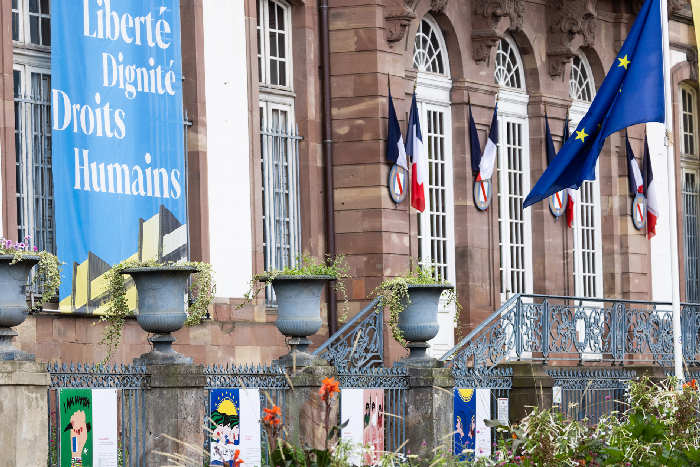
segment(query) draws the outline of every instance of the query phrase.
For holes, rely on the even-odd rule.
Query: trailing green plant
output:
[[[26,236],[23,242],[15,242],[11,240],[2,238],[0,240],[0,254],[13,256],[11,264],[15,264],[26,257],[38,257],[37,270],[32,279],[32,283],[40,293],[40,298],[34,302],[34,308],[41,309],[47,302],[56,297],[60,283],[60,266],[62,264],[56,256],[46,251],[39,251],[38,247],[31,245],[31,236]]]
[[[409,286],[416,285],[432,285],[447,284],[447,282],[441,280],[435,279],[434,269],[428,269],[419,265],[410,272],[405,275],[385,280],[373,290],[372,296],[379,299],[376,310],[389,309],[389,325],[395,340],[405,347],[406,341],[401,331],[398,327],[399,316],[406,308],[410,303]],[[454,303],[456,307],[455,323],[459,323],[459,315],[462,309],[458,301],[456,290],[454,287],[444,290],[443,295],[448,305]]]
[[[351,278],[348,266],[343,255],[332,258],[328,257],[323,261],[305,254],[297,258],[297,264],[294,266],[288,266],[279,270],[267,271],[263,273],[254,275],[249,284],[249,289],[244,296],[244,301],[236,307],[237,311],[248,305],[263,291],[272,284],[275,279],[281,276],[330,276],[334,281],[333,287],[334,291],[340,295],[344,304],[342,313],[339,320],[346,321],[349,310],[349,301],[346,286],[346,280]]]
[[[209,306],[215,299],[215,284],[211,265],[203,262],[168,262],[164,263],[153,260],[145,261],[127,260],[113,266],[105,275],[108,297],[107,308],[101,320],[107,323],[100,344],[106,347],[107,353],[104,361],[108,361],[120,343],[122,331],[125,321],[132,313],[129,307],[126,294],[126,279],[123,271],[129,268],[175,266],[185,266],[195,268],[189,292],[190,300],[185,325],[190,326],[198,325],[206,318]]]

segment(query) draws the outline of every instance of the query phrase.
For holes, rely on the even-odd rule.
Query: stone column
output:
[[[0,412],[2,419],[0,426],[0,467],[29,466],[46,466],[48,455],[48,416],[47,397],[50,378],[44,364],[28,361],[0,361]]]
[[[452,432],[453,406],[453,395],[454,379],[449,368],[408,368],[409,388],[407,392],[407,417],[405,421],[406,427],[407,451],[412,453],[431,452],[434,448],[444,445],[451,451],[451,439],[448,435]],[[427,458],[422,460],[427,462]]]
[[[517,422],[530,413],[533,407],[546,408],[548,409],[552,407],[553,397],[553,385],[552,378],[545,371],[545,366],[538,364],[534,364],[523,362],[508,365],[513,369],[512,386],[509,401],[509,419],[511,423]]]
[[[205,457],[201,449],[196,451],[162,435],[167,435],[192,446],[203,447],[204,439],[204,428],[207,418],[205,406],[207,396],[206,381],[202,365],[180,365],[149,365],[146,370],[150,375],[150,388],[145,391],[146,427],[146,455],[145,465],[167,465],[167,458],[154,452],[159,451],[165,453],[182,455],[192,460],[187,465],[203,465]]]
[[[287,391],[286,406],[283,413],[285,427],[287,431],[287,440],[298,446],[308,445],[315,448],[323,448],[326,435],[324,423],[325,411],[325,406],[318,392],[324,378],[336,376],[335,367],[314,365],[296,371],[290,374],[290,379],[293,389]],[[332,410],[329,418],[331,427],[337,424],[339,405],[339,397],[337,393],[333,398]]]

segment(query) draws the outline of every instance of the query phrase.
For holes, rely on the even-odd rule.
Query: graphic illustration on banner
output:
[[[367,449],[364,456],[364,465],[373,465],[377,463],[384,450],[384,391],[381,389],[368,389],[363,391],[363,405],[364,409],[363,424],[363,444]]]
[[[61,389],[59,393],[59,427],[61,435],[60,444],[61,448],[60,455],[60,467],[71,467],[76,466],[89,467],[93,466],[92,393],[90,389]]]
[[[476,434],[476,398],[474,389],[454,389],[454,454],[459,455],[462,460],[472,460],[474,454]]]
[[[210,450],[211,458],[211,465],[227,465],[233,461],[235,450],[239,449],[240,441],[240,400],[239,389],[214,389],[210,391],[210,403],[211,411],[210,416],[212,427],[211,446]]]
[[[236,451],[240,451],[238,459],[242,459],[248,466],[261,466],[260,393],[258,389],[223,388],[225,389],[211,389],[209,394],[211,430],[210,445],[210,466],[236,466],[234,459]]]
[[[52,148],[57,254],[66,265],[61,270],[60,311],[80,313],[101,313],[105,306],[107,289],[104,276],[111,266],[127,259],[165,261],[182,259],[187,255],[186,185],[182,91],[182,69],[179,0],[125,0],[108,2],[100,0],[53,0],[51,4]],[[136,305],[133,286],[127,293],[130,305]]]

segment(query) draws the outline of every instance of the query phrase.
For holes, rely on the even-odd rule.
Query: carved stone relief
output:
[[[412,9],[408,4],[412,3],[411,0],[395,0],[391,5],[388,1],[385,7],[385,39],[391,44],[403,39],[411,22],[416,16]]]
[[[448,0],[431,0],[431,11],[435,13],[442,13],[447,5],[448,4]]]
[[[524,4],[523,0],[484,0],[473,2],[472,56],[476,62],[483,62],[488,60],[492,51],[500,37],[509,29],[521,30],[523,22]]]
[[[566,66],[582,46],[592,46],[595,41],[597,12],[597,0],[550,0],[548,7],[548,38],[547,50],[550,76],[563,76]]]

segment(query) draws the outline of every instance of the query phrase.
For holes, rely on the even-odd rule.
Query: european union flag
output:
[[[595,176],[595,164],[607,136],[631,125],[648,122],[665,122],[663,57],[660,0],[646,0],[621,49],[590,107],[572,136],[563,146],[536,184],[524,202],[525,208],[565,188],[579,188],[584,180],[593,180]]]

